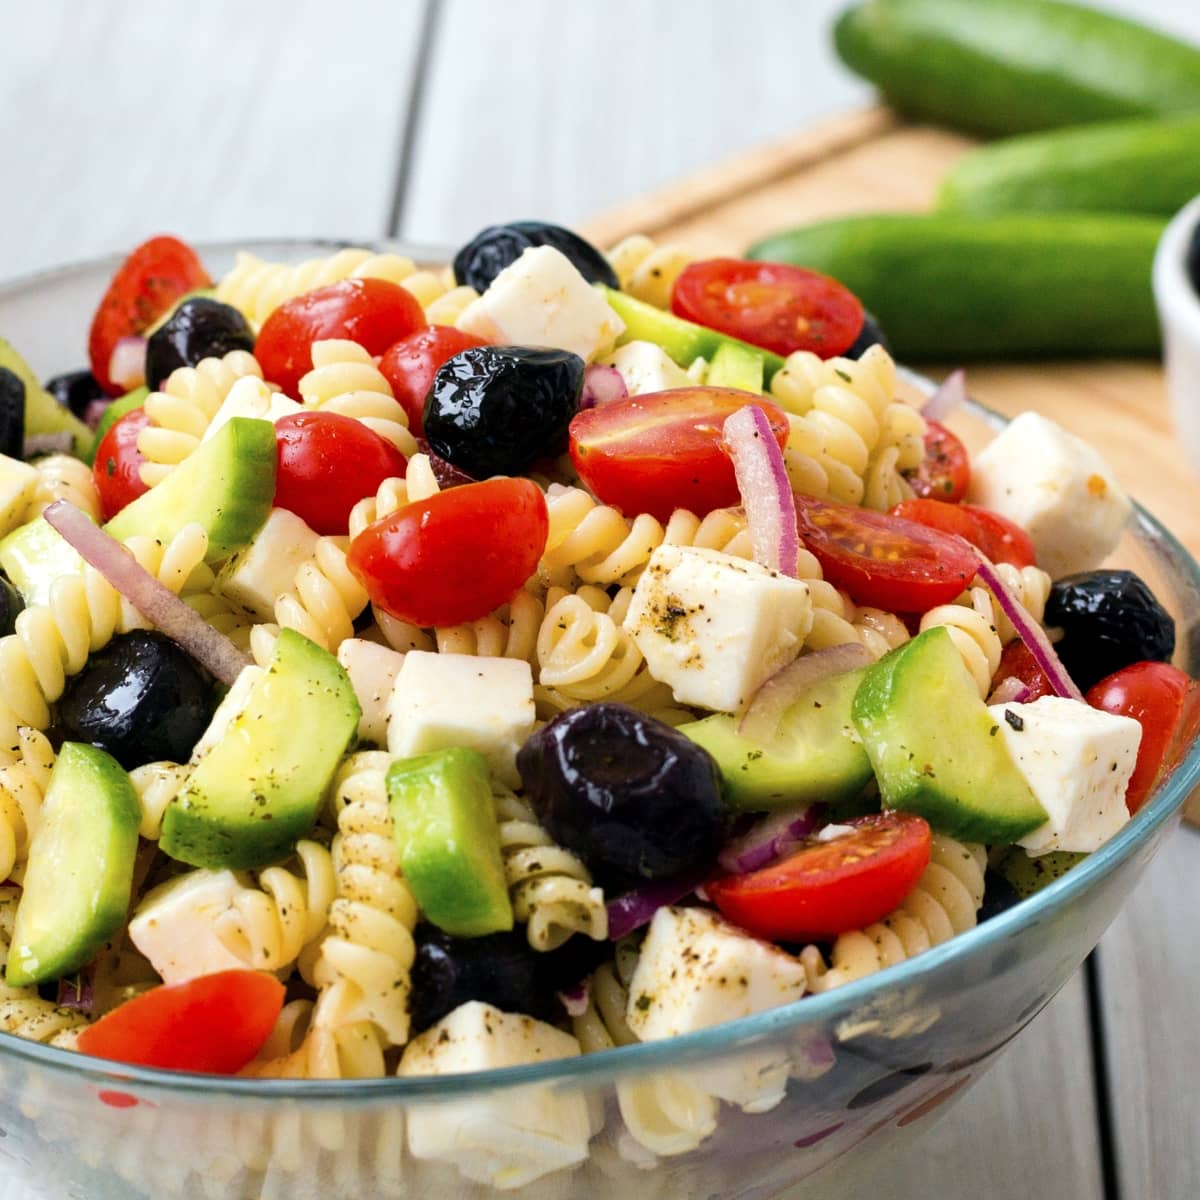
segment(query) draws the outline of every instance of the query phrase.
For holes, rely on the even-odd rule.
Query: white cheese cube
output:
[[[1131,502],[1100,455],[1091,446],[1040,414],[1026,411],[1014,419],[973,461],[969,501],[1002,514],[1025,528],[1033,540],[1039,564],[1055,578],[1096,567],[1115,547],[1132,510]]]
[[[414,1158],[451,1163],[466,1178],[506,1190],[521,1187],[549,1173],[586,1160],[591,1129],[587,1102],[582,1092],[532,1085],[468,1100],[409,1108],[408,1143]],[[397,1073],[401,1077],[453,1074],[543,1062],[580,1055],[580,1045],[574,1037],[528,1016],[505,1013],[485,1003],[472,1001],[460,1006],[406,1046]]]
[[[218,577],[217,591],[261,620],[273,620],[276,600],[283,595],[295,595],[296,576],[301,566],[313,559],[319,537],[302,519],[286,509],[274,508],[250,544],[233,555]]]
[[[564,254],[549,245],[526,249],[521,256],[498,274],[486,291],[469,305],[457,322],[459,328],[491,342],[569,350],[589,362],[610,350],[625,326],[598,290],[592,287]]]
[[[262,380],[255,376],[245,376],[234,383],[203,435],[202,441],[207,441],[226,423],[234,417],[269,420],[274,423],[286,416],[305,411],[302,405],[278,391],[273,390]]]
[[[510,786],[519,786],[520,780],[515,764],[516,754],[534,728],[535,716],[532,675],[528,662],[503,658],[409,651],[398,673],[387,709],[387,749],[395,757],[408,757],[452,747],[464,747],[480,751],[488,760],[493,775]]]
[[[663,907],[654,916],[630,985],[627,1020],[637,1037],[647,1041],[671,1038],[788,1003],[803,996],[807,978],[801,962],[775,947],[748,935],[705,908]],[[765,1111],[782,1100],[791,1065],[787,1051],[778,1047],[706,1066],[701,1078],[708,1093],[752,1111]]]
[[[5,455],[0,455],[0,536],[6,535],[25,521],[25,514],[38,483],[38,472],[32,465]]]
[[[644,341],[632,341],[618,348],[606,361],[620,372],[630,395],[640,395],[689,386],[693,383],[690,376],[680,367],[656,344]]]
[[[812,602],[808,585],[748,561],[712,550],[663,544],[654,551],[637,585],[623,626],[640,648],[652,677],[670,686],[677,701],[725,713],[740,710],[769,676],[796,657],[812,625]]]
[[[233,969],[244,969],[249,965],[228,951],[216,934],[216,922],[223,914],[232,910],[237,893],[249,884],[249,879],[229,871],[194,870],[152,889],[142,900],[129,923],[129,935],[134,945],[149,961],[166,984],[175,984],[200,976]]]
[[[1130,819],[1123,798],[1136,761],[1142,731],[1138,720],[1101,711],[1067,698],[1046,695],[1030,703],[1012,703],[990,707],[1011,756],[1050,819],[1017,843],[1033,855],[1056,851],[1091,852],[1099,848]]]
[[[337,658],[349,677],[362,711],[358,732],[359,738],[383,747],[387,742],[387,706],[405,656],[387,646],[357,638],[346,638],[337,648]]]

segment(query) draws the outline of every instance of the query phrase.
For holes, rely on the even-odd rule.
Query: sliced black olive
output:
[[[158,760],[186,761],[208,724],[217,703],[210,677],[195,661],[166,636],[156,631],[136,630],[116,637],[106,648],[91,656],[81,672],[71,680],[59,704],[59,722],[67,739],[93,744],[109,752],[128,770]]]
[[[985,875],[985,888],[983,902],[976,919],[981,923],[1003,912],[1020,902],[1021,897],[1011,882],[997,871],[988,869]]]
[[[175,369],[182,366],[195,366],[206,357],[219,357],[236,350],[253,351],[255,342],[254,334],[246,319],[238,309],[208,297],[192,297],[181,302],[171,315],[148,339],[146,358],[146,381],[151,390],[157,390]]]
[[[615,273],[601,252],[578,235],[560,226],[536,221],[519,221],[485,228],[459,250],[454,259],[453,268],[457,282],[483,292],[501,271],[517,259],[527,248],[549,245],[563,253],[589,282],[599,282],[613,288],[619,287]]]
[[[0,575],[0,636],[6,636],[15,632],[15,622],[17,617],[24,608],[24,600],[20,593],[5,576]]]
[[[58,375],[45,382],[44,387],[62,406],[69,409],[74,415],[87,422],[94,428],[97,409],[107,405],[110,399],[90,370],[83,369]]]
[[[1045,610],[1045,624],[1063,630],[1062,638],[1055,648],[1075,683],[1084,691],[1116,670],[1140,660],[1169,661],[1175,648],[1175,627],[1173,618],[1158,602],[1145,582],[1131,571],[1106,569],[1066,576],[1054,583]]]
[[[0,367],[0,452],[10,457],[19,459],[23,456],[24,444],[26,388],[20,377],[7,367]]]
[[[602,886],[610,891],[627,890],[649,881],[671,879],[688,870],[702,871],[715,862],[727,824],[716,764],[706,750],[665,724],[617,703],[601,703],[565,712],[533,735],[519,751],[518,768],[530,800],[551,836],[580,856]]]
[[[870,312],[864,312],[864,322],[854,343],[844,353],[844,357],[857,360],[873,345],[879,345],[890,352],[890,346],[875,317]]]
[[[437,372],[423,412],[425,438],[434,453],[475,479],[523,473],[536,459],[559,452],[565,443],[568,427],[577,410],[582,389],[584,366],[582,358],[567,351],[508,346],[487,346],[465,350],[449,359]]]

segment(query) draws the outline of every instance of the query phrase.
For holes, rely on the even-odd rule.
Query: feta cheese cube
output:
[[[520,780],[515,764],[516,754],[534,728],[535,716],[532,675],[528,662],[503,658],[410,651],[399,669],[387,708],[387,749],[396,757],[408,757],[451,747],[464,747],[480,751],[487,759],[493,775],[510,786],[519,786]]]
[[[670,686],[677,701],[727,713],[741,709],[769,676],[796,657],[813,623],[812,601],[808,584],[750,562],[712,550],[663,544],[654,551],[637,585],[623,626],[640,648],[653,678]]]
[[[1040,414],[1026,411],[1014,419],[973,461],[968,500],[1002,514],[1026,529],[1034,543],[1039,563],[1053,578],[1097,567],[1115,547],[1132,510],[1131,502],[1102,458],[1091,446]]]
[[[519,258],[499,273],[484,293],[469,305],[457,322],[459,328],[491,342],[569,350],[590,362],[611,349],[625,324],[561,251],[549,246],[527,248]]]
[[[663,907],[654,916],[630,985],[627,1022],[641,1040],[660,1040],[752,1014],[799,999],[805,992],[806,976],[801,962],[775,947],[746,934],[707,909]],[[702,1079],[708,1093],[752,1111],[765,1111],[782,1100],[791,1065],[787,1051],[778,1047],[765,1051],[746,1053],[705,1068]]]
[[[270,387],[256,376],[245,376],[238,380],[232,387],[203,434],[202,441],[207,441],[226,423],[234,417],[270,420],[273,424],[285,416],[305,411],[303,405]]]
[[[381,644],[356,638],[346,638],[337,648],[337,658],[349,677],[362,711],[358,732],[359,739],[383,746],[387,744],[387,706],[405,655]]]
[[[688,386],[693,382],[690,376],[680,367],[656,344],[644,341],[632,341],[620,347],[606,360],[621,373],[630,395],[639,395]]]
[[[249,545],[232,556],[218,577],[216,590],[263,621],[273,620],[276,601],[282,595],[295,595],[296,576],[301,566],[312,560],[316,552],[318,536],[301,518],[285,509],[274,508]]]
[[[583,1092],[533,1085],[473,1099],[410,1108],[408,1120],[408,1143],[414,1158],[453,1164],[465,1178],[506,1190],[522,1187],[547,1174],[586,1160],[592,1124]],[[580,1045],[573,1036],[527,1016],[506,1013],[477,1000],[461,1005],[406,1046],[397,1073],[401,1077],[453,1074],[542,1062],[580,1055]]]
[[[27,508],[38,483],[38,472],[32,465],[5,455],[0,455],[0,536],[6,535],[25,521]]]
[[[1047,695],[1029,703],[1012,703],[990,707],[1010,754],[1048,815],[1048,821],[1018,842],[1031,856],[1054,851],[1094,852],[1130,819],[1123,798],[1135,765],[1142,732],[1138,720],[1101,711],[1073,700]]]

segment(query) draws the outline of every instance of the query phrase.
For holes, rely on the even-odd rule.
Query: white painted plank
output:
[[[272,234],[380,235],[388,222],[401,134],[415,62],[423,0],[340,0],[335,13],[321,0],[163,4],[150,0],[40,0],[5,19],[0,49],[0,278],[132,246],[153,232],[173,230],[192,240]]]

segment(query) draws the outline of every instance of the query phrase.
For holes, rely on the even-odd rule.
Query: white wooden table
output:
[[[154,231],[173,230],[193,240],[285,234],[407,238],[455,246],[492,221],[536,216],[569,224],[827,114],[868,101],[870,91],[838,66],[828,48],[828,25],[842,0],[572,0],[422,0],[314,2],[207,0],[200,4],[64,0],[0,1],[0,278],[130,247]],[[1184,831],[1174,837],[1093,960],[944,1122],[899,1154],[886,1177],[862,1180],[843,1172],[828,1181],[828,1197],[1052,1197],[1057,1200],[1184,1200],[1200,1196],[1200,1019],[1200,950],[1193,933],[1200,906],[1200,836]],[[1199,0],[1110,0],[1108,5],[1200,41]]]

